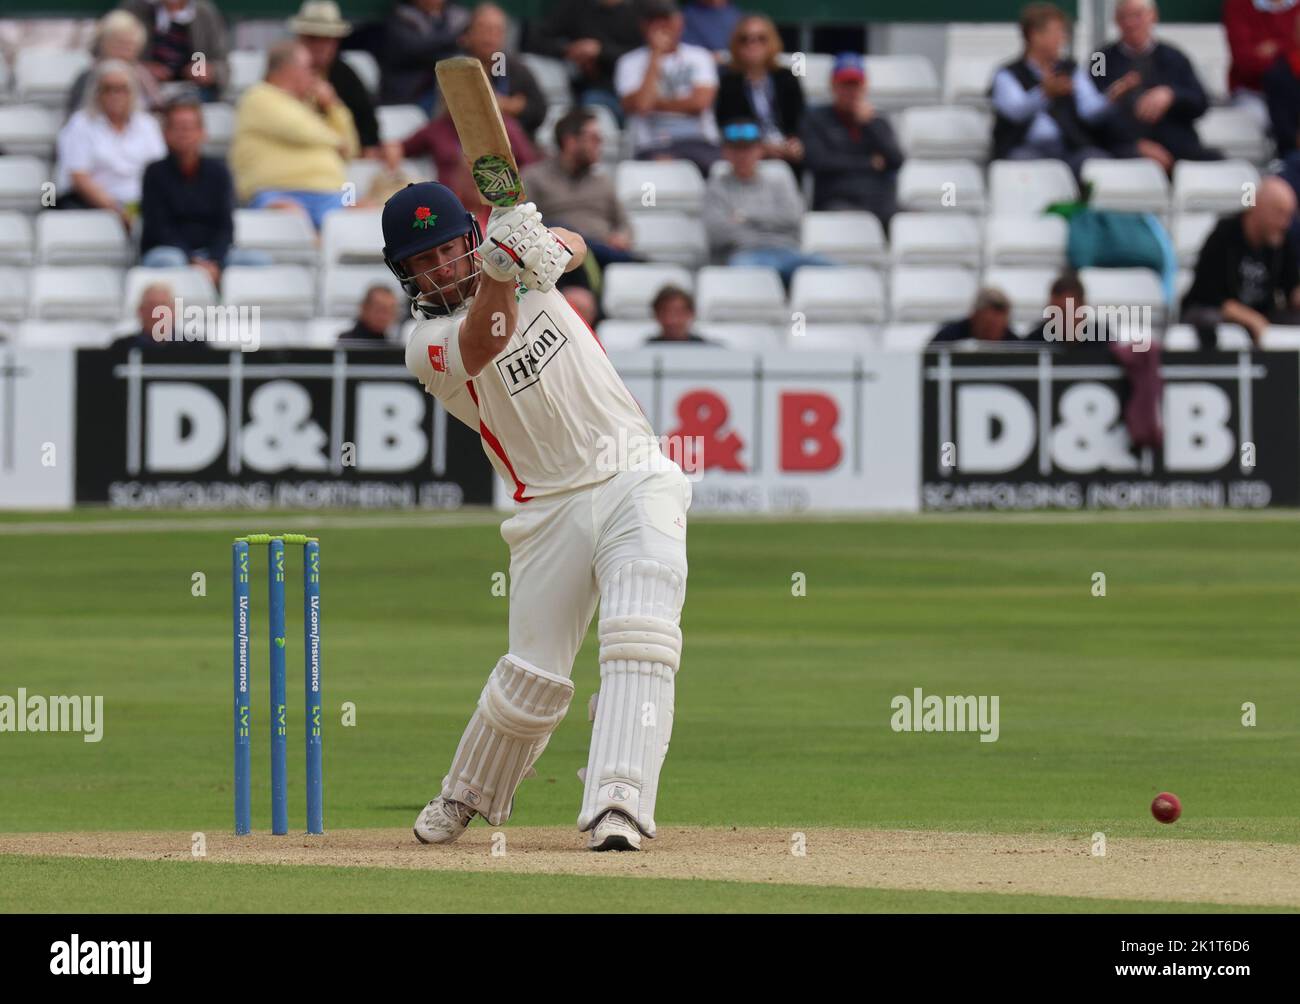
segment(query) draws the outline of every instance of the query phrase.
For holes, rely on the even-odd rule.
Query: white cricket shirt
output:
[[[592,332],[559,291],[540,292],[518,288],[518,324],[501,352],[471,379],[460,358],[459,333],[468,311],[421,321],[411,333],[406,350],[406,367],[449,413],[479,433],[489,460],[520,502],[599,483],[631,465],[652,463],[659,451],[652,428]]]

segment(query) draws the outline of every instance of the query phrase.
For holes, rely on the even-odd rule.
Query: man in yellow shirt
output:
[[[312,71],[309,54],[301,44],[290,39],[269,49],[265,80],[249,88],[238,102],[235,130],[229,157],[238,198],[253,208],[294,207],[308,212],[318,230],[326,213],[344,207],[345,164],[359,153],[359,142],[352,116],[329,83]]]

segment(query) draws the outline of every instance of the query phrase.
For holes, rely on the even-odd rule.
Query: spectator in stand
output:
[[[753,119],[728,123],[723,130],[723,154],[731,169],[708,179],[703,216],[711,248],[731,266],[764,266],[776,269],[788,287],[795,270],[804,265],[828,266],[836,263],[823,256],[800,252],[800,225],[804,210],[803,200],[791,179],[765,174],[757,170],[762,157],[761,130]]]
[[[782,51],[781,39],[772,21],[766,15],[746,15],[740,19],[730,38],[730,66],[720,70],[719,86],[714,106],[715,117],[719,125],[740,118],[754,118],[763,132],[763,153],[765,158],[780,158],[799,168],[805,152],[799,134],[805,109],[803,89],[790,69],[778,65],[777,60]]]
[[[1277,176],[1266,176],[1258,186],[1255,205],[1241,213],[1223,218],[1212,230],[1198,256],[1193,283],[1182,301],[1182,320],[1196,327],[1202,348],[1214,348],[1218,323],[1235,323],[1244,326],[1257,345],[1268,324],[1300,324],[1300,273],[1295,246],[1286,238],[1296,213],[1297,197],[1291,186]]]
[[[686,291],[676,285],[666,285],[659,290],[652,302],[652,310],[660,331],[648,338],[646,344],[666,343],[710,345],[714,343],[694,332],[695,310],[693,297]]]
[[[1296,52],[1296,23],[1300,18],[1300,0],[1224,0],[1222,17],[1231,55],[1228,84],[1234,103],[1255,115],[1261,128],[1268,128],[1268,108],[1263,95],[1265,74],[1279,57],[1289,57]]]
[[[931,341],[930,345],[960,342],[972,340],[983,343],[1018,343],[1019,339],[1009,323],[1011,306],[1006,294],[996,287],[985,287],[978,291],[971,313],[967,317],[944,323]]]
[[[138,19],[124,10],[114,10],[105,15],[98,23],[91,52],[96,62],[115,59],[132,67],[141,98],[142,107],[150,111],[160,104],[160,92],[157,80],[140,59],[148,34]],[[95,71],[93,66],[80,73],[69,91],[65,112],[68,118],[84,104],[86,88]]]
[[[157,121],[141,107],[135,74],[128,63],[108,59],[96,65],[82,108],[73,115],[58,133],[56,187],[59,208],[111,210],[129,231],[139,207],[142,179],[146,166],[167,153]]]
[[[594,330],[599,318],[599,311],[595,296],[589,288],[579,285],[567,285],[562,289],[562,294],[588,327]]]
[[[229,49],[227,29],[221,14],[211,0],[125,0],[121,8],[137,17],[150,34],[143,56],[146,66],[160,85],[183,84],[198,86],[203,101],[218,101],[229,79],[228,55]]]
[[[886,226],[896,210],[896,178],[904,157],[891,127],[867,98],[867,86],[863,60],[855,53],[845,53],[836,58],[832,75],[832,101],[830,105],[811,109],[804,115],[802,134],[805,167],[814,174],[814,210],[856,210],[872,212]]]
[[[239,198],[254,208],[296,208],[306,212],[319,230],[327,213],[344,207],[345,163],[357,155],[359,147],[352,116],[328,82],[314,74],[307,50],[294,39],[279,43],[269,51],[265,80],[249,88],[240,99],[229,157]]]
[[[264,252],[232,248],[234,195],[231,175],[223,160],[201,155],[205,137],[201,105],[194,99],[177,99],[163,112],[163,132],[168,156],[149,165],[143,176],[141,265],[152,268],[195,266],[207,271],[215,286],[220,282],[221,269],[228,265],[267,265],[271,260]]]
[[[725,59],[735,30],[743,15],[741,11],[728,0],[688,0],[683,11],[684,21],[683,42],[709,50],[721,62]]]
[[[185,339],[182,332],[177,330],[176,319],[176,299],[172,287],[163,281],[147,285],[142,291],[136,310],[137,330],[116,339],[108,346],[108,350],[124,354],[131,349],[152,350],[164,349],[173,354],[208,351],[204,340]]]
[[[453,190],[464,205],[477,212],[481,207],[481,200],[466,165],[459,138],[449,114],[445,111],[399,143],[390,145],[390,162],[395,163],[403,157],[412,158],[429,157],[433,160],[439,181]],[[542,159],[519,122],[510,115],[502,115],[507,135],[520,172]]]
[[[647,43],[619,58],[615,73],[615,85],[627,117],[636,159],[691,159],[704,175],[718,158],[718,133],[712,110],[718,83],[716,61],[709,51],[681,42],[683,18],[674,0],[644,0],[641,25]]]
[[[476,58],[483,64],[487,78],[496,94],[498,104],[503,114],[514,117],[524,129],[531,141],[546,115],[547,107],[545,98],[531,71],[518,55],[506,51],[508,20],[504,11],[494,3],[482,3],[474,8],[470,21],[459,41],[463,52]]]
[[[363,82],[349,64],[338,56],[341,39],[350,34],[353,28],[342,18],[338,4],[331,0],[304,0],[297,15],[288,22],[289,29],[308,52],[313,73],[327,82],[351,115],[363,156],[374,158],[382,156],[377,120],[373,101]]]
[[[399,309],[398,298],[389,285],[376,283],[366,290],[360,305],[358,314],[353,327],[341,333],[339,337],[339,343],[361,343],[373,345],[383,345],[389,343],[389,333],[398,321]]]
[[[570,109],[555,125],[556,154],[523,170],[524,189],[550,225],[559,225],[582,235],[589,250],[601,266],[614,262],[639,260],[630,252],[631,236],[627,214],[617,198],[613,182],[608,174],[594,170],[600,163],[603,139],[594,114],[586,108]]]
[[[1221,152],[1201,145],[1194,123],[1208,108],[1208,99],[1188,58],[1176,48],[1155,38],[1154,29],[1158,16],[1155,0],[1119,0],[1114,13],[1121,39],[1102,49],[1094,69],[1097,86],[1104,90],[1112,83],[1135,73],[1139,82],[1117,99],[1112,113],[1107,120],[1106,148],[1117,157],[1141,156],[1153,160],[1170,174],[1176,160],[1202,160],[1221,159]]]
[[[397,4],[386,23],[384,57],[382,61],[381,104],[417,104],[430,114],[436,101],[437,90],[434,66],[438,60],[456,54],[459,39],[469,24],[470,11],[447,0],[408,0]]]
[[[581,104],[604,104],[622,121],[622,108],[614,89],[614,71],[617,62],[624,54],[642,45],[642,33],[633,0],[558,0],[533,32],[531,50],[541,55],[564,60],[569,68],[574,95]]]
[[[1098,91],[1088,69],[1061,55],[1068,41],[1069,19],[1054,4],[1034,2],[1022,8],[1020,25],[1025,47],[1023,56],[996,72],[991,91],[994,114],[993,151],[994,159],[1058,159],[1067,162],[1077,177],[1085,159],[1110,156],[1100,145],[1099,132],[1114,102],[1139,85],[1138,75],[1131,72],[1112,83],[1105,95]]]

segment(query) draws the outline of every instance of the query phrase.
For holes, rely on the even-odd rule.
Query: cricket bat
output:
[[[441,96],[452,118],[474,184],[484,204],[507,208],[523,201],[523,186],[496,98],[480,61],[470,56],[458,56],[437,61],[435,70]]]

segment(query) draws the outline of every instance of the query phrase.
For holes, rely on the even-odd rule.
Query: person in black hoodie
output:
[[[1214,348],[1218,323],[1235,323],[1244,326],[1256,344],[1270,323],[1294,325],[1300,323],[1300,268],[1295,247],[1286,237],[1296,214],[1297,198],[1290,185],[1276,175],[1263,178],[1256,192],[1256,204],[1244,212],[1223,218],[1206,239],[1198,257],[1193,283],[1183,299],[1182,320],[1196,328],[1202,348]]]
[[[1031,3],[1021,10],[1020,24],[1026,47],[1022,57],[998,70],[990,90],[994,112],[993,159],[1058,159],[1067,162],[1077,177],[1085,159],[1109,156],[1100,144],[1099,133],[1117,100],[1140,83],[1136,74],[1130,73],[1111,84],[1104,95],[1098,91],[1087,69],[1059,56],[1068,38],[1068,17],[1051,3]]]
[[[575,97],[583,104],[599,103],[607,106],[622,122],[623,112],[613,84],[614,67],[620,57],[644,43],[637,6],[630,0],[557,0],[543,20],[531,28],[527,49],[538,54],[565,61],[569,68]]]
[[[1193,124],[1208,108],[1207,96],[1188,58],[1181,51],[1155,38],[1153,31],[1158,17],[1154,0],[1119,0],[1114,16],[1122,37],[1094,56],[1093,67],[1097,86],[1103,89],[1135,72],[1140,82],[1120,98],[1107,122],[1106,145],[1111,154],[1122,157],[1143,156],[1153,160],[1170,173],[1176,160],[1221,160],[1222,152],[1202,145]]]
[[[374,103],[364,84],[349,64],[338,56],[340,40],[351,33],[352,28],[342,17],[335,0],[304,0],[297,16],[289,20],[288,26],[309,53],[313,71],[328,82],[342,103],[351,112],[363,157],[379,157],[382,152]]]

